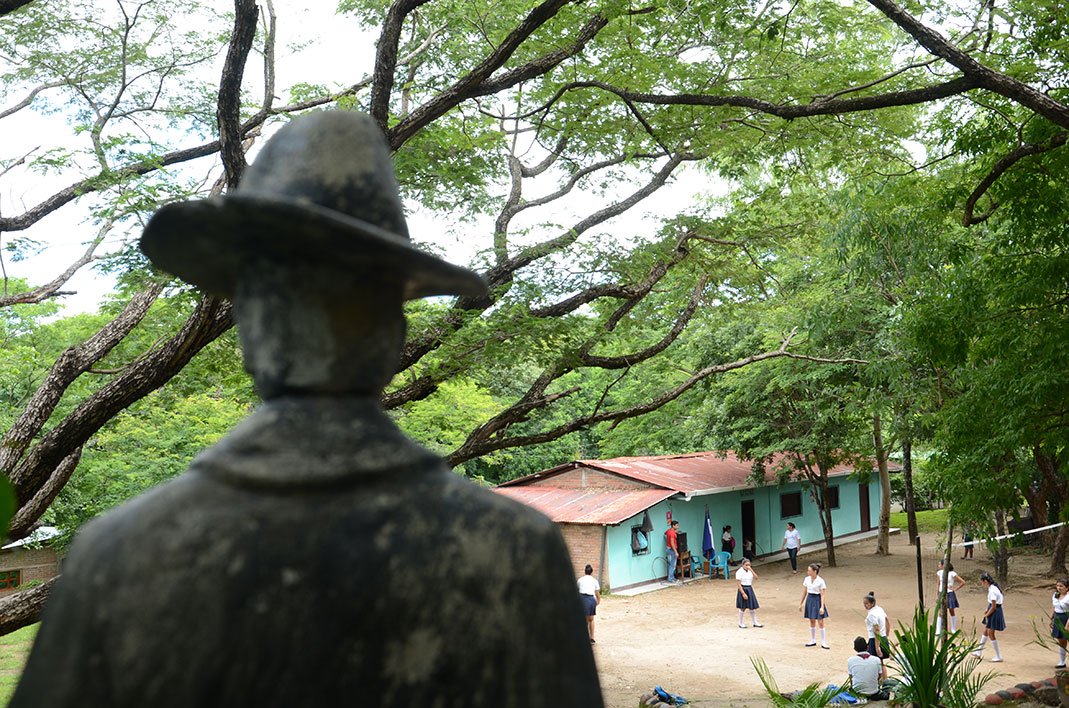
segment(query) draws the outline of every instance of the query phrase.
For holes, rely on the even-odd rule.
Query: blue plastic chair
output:
[[[724,579],[728,579],[728,563],[731,557],[730,553],[726,551],[720,551],[714,556],[710,563],[710,579],[714,578],[714,569],[719,568],[721,571]]]

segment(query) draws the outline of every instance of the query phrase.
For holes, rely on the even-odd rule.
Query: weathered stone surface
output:
[[[996,694],[989,694],[985,699],[985,704],[990,705],[1001,705],[1003,702],[1003,698]]]
[[[464,480],[398,430],[377,404],[382,384],[395,369],[404,325],[400,302],[411,287],[440,286],[456,274],[439,266],[431,279],[404,280],[395,253],[389,269],[339,270],[330,253],[263,249],[264,242],[237,240],[248,251],[248,265],[236,268],[235,309],[250,370],[267,402],[220,443],[198,456],[187,473],[87,525],[72,547],[11,706],[16,708],[225,706],[243,708],[363,705],[371,695],[376,705],[448,708],[571,706],[601,707],[597,675],[566,548],[554,524],[544,516]],[[297,147],[314,143],[317,131],[337,124],[334,116],[299,128]],[[300,238],[300,220],[283,225]],[[346,236],[360,239],[366,224]]]
[[[1048,706],[1057,706],[1060,702],[1057,689],[1052,686],[1044,686],[1037,688],[1033,695],[1034,699]]]

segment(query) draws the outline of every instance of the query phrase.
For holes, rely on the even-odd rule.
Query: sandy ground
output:
[[[911,619],[918,598],[916,553],[904,533],[892,537],[892,556],[875,556],[875,539],[836,547],[838,567],[821,570],[828,585],[826,629],[831,650],[803,646],[809,639],[809,624],[799,613],[804,564],[825,560],[824,552],[800,556],[798,575],[792,575],[787,560],[754,566],[759,576],[754,585],[761,607],[757,615],[764,628],[739,629],[735,607],[736,581],[703,579],[631,597],[606,596],[597,610],[595,654],[606,704],[611,708],[635,708],[640,695],[657,685],[687,698],[698,707],[745,706],[770,706],[748,657],[763,657],[782,691],[797,690],[812,682],[840,683],[846,678],[846,662],[855,636],[866,636],[861,596],[872,590],[896,627],[898,621]],[[1010,561],[1010,584],[1004,588],[1007,629],[998,636],[1004,663],[989,663],[994,651],[986,648],[982,670],[996,669],[1007,674],[988,685],[989,693],[1018,683],[1052,677],[1058,652],[1035,644],[1034,624],[1047,630],[1054,580],[1046,574],[1049,558],[1026,549],[1017,551]],[[979,572],[991,569],[989,553],[977,547],[974,560],[960,560],[960,552],[954,553],[954,568],[968,583],[959,594],[958,626],[975,633],[986,604],[986,594],[978,580]],[[931,606],[935,592],[936,551],[924,551],[923,558],[926,606]],[[922,547],[935,546],[935,538],[922,538]]]

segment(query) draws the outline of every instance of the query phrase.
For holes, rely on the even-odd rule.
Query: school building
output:
[[[730,524],[736,543],[733,559],[741,558],[744,538],[752,540],[757,558],[780,551],[787,521],[794,523],[801,535],[804,551],[825,546],[817,503],[807,483],[794,481],[779,487],[772,472],[766,472],[765,485],[752,484],[752,466],[729,452],[703,452],[680,455],[575,461],[497,486],[494,491],[542,512],[559,525],[570,552],[577,577],[589,562],[604,589],[620,590],[662,579],[667,575],[665,534],[670,518],[678,521],[692,555],[701,558],[706,509],[710,515],[715,549],[719,551],[722,528]],[[829,496],[835,538],[871,531],[878,519],[881,489],[876,471],[839,466],[829,472]]]

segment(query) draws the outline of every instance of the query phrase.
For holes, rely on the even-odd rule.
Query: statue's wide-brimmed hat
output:
[[[235,190],[225,196],[165,205],[149,220],[141,239],[141,249],[155,265],[212,294],[232,297],[238,277],[248,277],[248,263],[260,256],[283,262],[327,263],[356,277],[396,277],[404,282],[405,300],[434,295],[480,295],[486,292],[485,282],[476,274],[420,250],[411,243],[386,142],[376,124],[364,114],[342,111],[324,111],[299,117],[281,129],[265,145]]]

